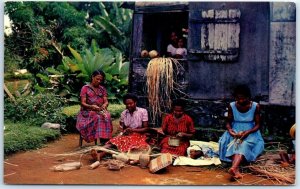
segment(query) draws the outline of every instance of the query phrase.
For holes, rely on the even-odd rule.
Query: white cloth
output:
[[[171,44],[170,43],[167,47],[167,52],[171,53],[172,56],[176,55],[176,48]]]
[[[217,157],[208,158],[200,159],[195,159],[197,160],[188,157],[182,156],[180,156],[176,158],[173,163],[174,166],[179,165],[183,165],[198,166],[213,165],[220,165],[221,163],[220,159]]]
[[[178,55],[182,55],[184,58],[187,54],[187,49],[185,48],[177,48],[176,51],[177,56]]]
[[[189,154],[191,149],[198,150],[202,150],[204,154],[208,154],[208,152],[214,152],[214,154],[218,154],[219,146],[220,145],[216,142],[211,141],[209,142],[199,141],[195,141],[191,140],[190,143],[190,147],[187,148],[188,157],[182,156],[177,157],[174,162],[173,165],[184,165],[197,166],[214,165],[220,165],[221,163],[219,157],[215,156],[205,157],[197,159],[193,159],[189,157]]]

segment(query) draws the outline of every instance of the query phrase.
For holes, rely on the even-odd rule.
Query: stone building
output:
[[[253,99],[262,105],[262,132],[265,138],[284,137],[288,135],[288,130],[295,121],[295,99],[296,79],[295,75],[296,61],[296,7],[294,3],[286,2],[136,2],[134,6],[133,23],[130,63],[129,91],[135,93],[142,99],[140,106],[148,108],[147,99],[147,92],[145,88],[145,70],[150,59],[141,57],[141,50],[157,50],[162,57],[166,54],[166,48],[171,31],[181,32],[183,28],[189,30],[186,37],[188,56],[184,59],[179,60],[184,67],[184,73],[178,76],[186,87],[185,91],[190,101],[188,112],[194,119],[198,130],[197,138],[205,140],[216,139],[225,130],[225,119],[228,102],[232,100],[231,90],[238,84],[246,84],[250,87]]]

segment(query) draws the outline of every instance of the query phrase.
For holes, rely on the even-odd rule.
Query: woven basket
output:
[[[149,144],[146,148],[134,148],[130,149],[127,153],[127,157],[128,156],[130,160],[134,160],[139,161],[140,157],[140,155],[145,154],[150,155],[152,151],[151,147],[150,146]]]
[[[154,173],[162,169],[167,167],[167,166],[171,165],[173,160],[172,159],[172,155],[170,153],[167,153],[163,154],[156,158],[150,161],[149,166],[149,171],[152,173]]]

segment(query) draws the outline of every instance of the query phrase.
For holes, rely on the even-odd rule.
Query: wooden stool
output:
[[[79,136],[79,146],[82,147],[83,139],[81,135],[82,134],[79,134],[80,138]],[[97,145],[97,139],[93,142],[95,142],[95,145]]]

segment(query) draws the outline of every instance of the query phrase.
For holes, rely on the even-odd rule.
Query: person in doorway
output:
[[[162,126],[162,130],[166,136],[166,137],[162,139],[160,146],[161,146],[161,152],[164,153],[168,153],[179,156],[186,156],[187,150],[187,149],[190,145],[189,141],[193,136],[195,132],[194,123],[191,117],[187,115],[184,111],[185,105],[184,101],[180,99],[176,99],[178,100],[173,101],[172,108],[172,113],[168,114],[163,120]]]
[[[178,38],[177,33],[173,31],[172,33],[171,31],[170,38],[170,42],[168,46],[167,47],[167,56],[170,57],[175,57],[176,53],[176,50],[178,46]]]
[[[116,147],[120,152],[127,152],[132,149],[141,149],[145,148],[145,149],[149,147],[147,140],[148,139],[146,134],[149,129],[148,124],[148,113],[146,109],[139,107],[137,107],[137,103],[138,99],[136,95],[132,94],[126,94],[123,98],[123,102],[126,106],[126,110],[121,113],[120,122],[120,128],[122,131],[118,136],[114,137],[107,142],[103,147],[108,148]],[[101,152],[98,158],[95,152],[91,152],[94,160],[101,160],[102,157],[108,153],[105,152]]]
[[[250,100],[251,96],[250,89],[245,85],[240,85],[236,87],[233,94],[235,101],[230,103],[228,110],[228,114],[226,126],[227,131],[222,135],[219,141],[219,156],[222,161],[232,162],[232,165],[228,172],[236,179],[242,178],[242,174],[240,173],[239,168],[240,164],[244,161],[248,162],[255,161],[258,156],[263,152],[264,148],[264,141],[260,132],[260,108],[259,104],[255,102]]]
[[[181,58],[185,58],[187,55],[187,49],[185,47],[185,43],[184,38],[179,38],[178,41],[178,49],[177,47],[175,57],[180,59]]]
[[[112,123],[109,111],[107,110],[108,104],[107,92],[104,86],[102,85],[105,79],[105,74],[102,70],[97,70],[92,73],[91,78],[91,82],[88,84],[83,86],[81,90],[80,95],[81,106],[80,111],[77,116],[76,127],[82,137],[85,141],[89,143],[99,139],[100,143],[104,143],[108,141],[112,136]]]

